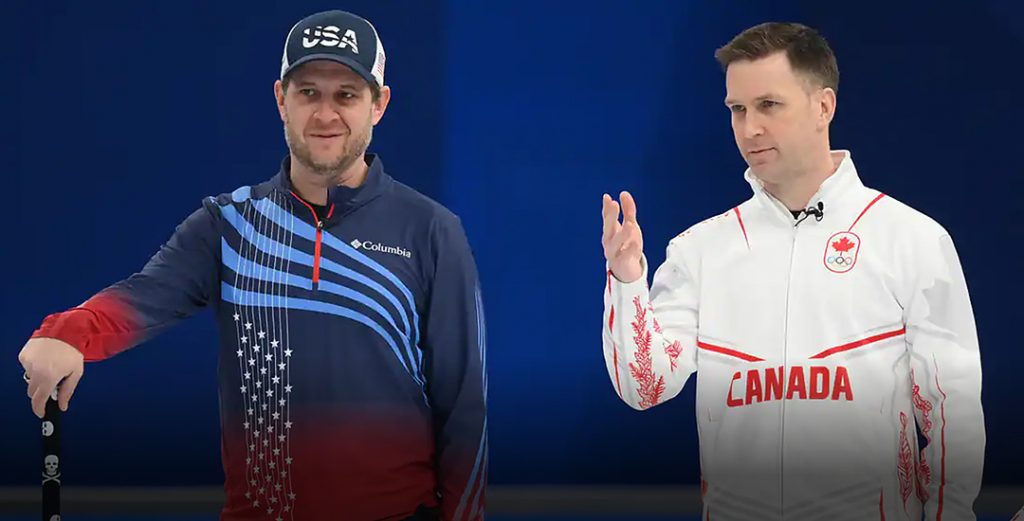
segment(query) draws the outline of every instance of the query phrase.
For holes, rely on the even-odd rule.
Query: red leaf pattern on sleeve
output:
[[[675,371],[677,367],[677,360],[681,353],[681,343],[677,340],[670,344],[665,346],[665,350],[666,354],[668,354],[671,366],[671,370]]]
[[[901,411],[899,415],[900,419],[901,427],[899,442],[899,451],[897,468],[900,487],[900,495],[905,506],[912,489],[913,474],[914,470],[912,451],[907,435],[908,417],[906,413]]]
[[[671,370],[674,372],[677,367],[677,360],[681,353],[681,344],[678,340],[666,345],[664,349],[669,358],[671,366]],[[652,322],[655,333],[662,334],[664,333],[658,321],[653,312],[653,307],[650,303],[647,308],[652,314]]]
[[[636,311],[632,327],[634,335],[633,339],[637,349],[634,356],[636,362],[629,365],[631,375],[636,382],[640,408],[645,409],[658,404],[665,389],[664,377],[658,377],[654,374],[651,353],[652,336],[647,326],[647,310],[641,303],[639,297],[635,297],[633,301]]]
[[[921,432],[927,443],[931,443],[931,432],[933,425],[930,415],[933,408],[932,404],[921,396],[920,391],[920,386],[914,382],[912,392],[912,401],[914,406],[920,413],[922,421]],[[931,481],[932,473],[925,457],[925,453],[922,449],[919,454],[919,462],[917,462],[917,496],[922,502],[926,502],[929,497],[927,488]]]

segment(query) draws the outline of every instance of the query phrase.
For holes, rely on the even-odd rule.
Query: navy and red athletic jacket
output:
[[[57,338],[77,347],[88,361],[101,361],[153,337],[207,305],[214,306],[219,332],[219,387],[226,500],[222,520],[406,519],[418,510],[436,508],[445,520],[483,519],[487,473],[486,370],[484,314],[475,263],[459,219],[446,208],[386,175],[380,158],[368,154],[369,174],[360,188],[330,188],[325,219],[291,190],[288,158],[272,180],[204,200],[139,272],[106,288],[76,308],[47,317],[33,336]]]

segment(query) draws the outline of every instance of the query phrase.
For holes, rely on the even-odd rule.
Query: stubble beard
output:
[[[286,142],[292,156],[312,173],[318,176],[328,185],[340,184],[343,174],[359,160],[363,158],[372,139],[373,126],[368,124],[366,132],[358,134],[350,134],[340,154],[336,157],[327,161],[316,161],[313,157],[308,145],[295,133],[287,115],[284,127]]]

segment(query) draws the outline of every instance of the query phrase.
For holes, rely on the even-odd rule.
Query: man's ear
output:
[[[818,106],[819,112],[819,129],[824,129],[828,127],[834,118],[836,109],[837,101],[836,91],[829,87],[824,87],[820,93]]]
[[[373,103],[373,125],[377,125],[382,118],[389,104],[391,96],[391,90],[389,86],[386,85],[381,87],[379,98]]]
[[[274,84],[274,94],[281,121],[285,123],[286,115],[284,104],[286,94],[284,85],[281,80],[276,80]]]

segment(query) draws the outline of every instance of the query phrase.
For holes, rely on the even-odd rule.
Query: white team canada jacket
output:
[[[617,393],[629,405],[642,411],[676,396],[692,374],[698,373],[696,402],[705,520],[919,520],[974,520],[973,504],[981,483],[985,437],[980,397],[981,375],[978,341],[966,284],[951,238],[939,224],[901,202],[862,185],[848,151],[838,151],[841,163],[810,201],[811,206],[823,205],[823,218],[810,217],[797,224],[791,213],[746,171],[755,196],[735,208],[692,227],[669,242],[666,259],[648,288],[646,260],[642,279],[625,285],[609,273],[605,296],[603,346],[608,372]]]

